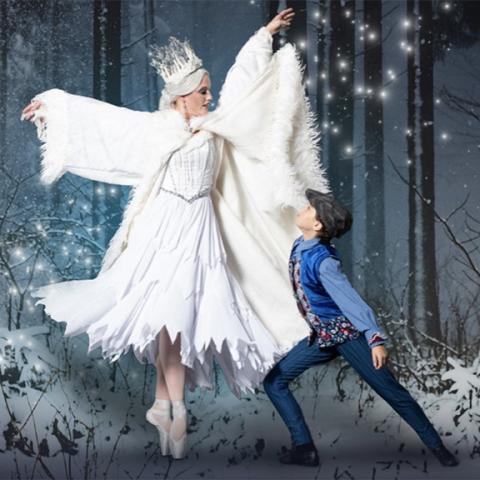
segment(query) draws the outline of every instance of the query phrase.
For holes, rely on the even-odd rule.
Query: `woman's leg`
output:
[[[168,394],[172,402],[172,408],[173,420],[170,427],[170,438],[174,441],[170,446],[172,455],[176,458],[182,458],[185,453],[185,448],[187,424],[187,414],[184,402],[185,374],[185,367],[181,362],[180,347],[181,349],[181,338],[179,333],[173,343],[172,342],[166,330],[162,329],[159,336],[158,360],[162,369]]]
[[[146,417],[149,422],[156,426],[160,437],[160,447],[162,455],[168,455],[168,441],[171,424],[171,402],[159,354],[156,359],[156,377],[155,400],[151,408],[146,413]],[[157,338],[157,348],[158,346],[159,338]]]
[[[156,370],[157,374],[156,377],[156,385],[155,398],[161,400],[165,400],[170,401],[170,398],[165,378],[159,356],[157,356],[156,363]]]
[[[161,368],[165,382],[167,397],[172,401],[184,400],[185,374],[185,366],[181,363],[180,348],[181,345],[180,334],[178,334],[173,344],[165,328],[163,328],[159,334],[157,363]]]

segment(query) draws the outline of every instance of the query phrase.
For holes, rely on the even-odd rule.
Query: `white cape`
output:
[[[212,113],[192,119],[192,127],[211,131],[219,143],[221,160],[212,197],[228,257],[228,266],[240,285],[253,309],[284,351],[306,336],[309,330],[297,310],[288,277],[288,257],[292,242],[299,233],[294,222],[294,210],[305,204],[304,190],[308,187],[324,192],[330,191],[321,165],[318,144],[319,132],[302,85],[302,71],[294,46],[287,44],[272,56],[270,35],[263,26],[242,48],[223,85],[218,108]],[[43,154],[41,179],[45,183],[51,183],[67,172],[103,182],[135,186],[121,225],[111,242],[102,263],[102,271],[108,270],[125,248],[128,242],[130,228],[136,216],[149,202],[154,185],[161,184],[170,155],[184,144],[192,135],[181,115],[173,110],[138,112],[55,89],[36,96],[44,104],[36,117],[44,119],[43,127],[39,128]]]

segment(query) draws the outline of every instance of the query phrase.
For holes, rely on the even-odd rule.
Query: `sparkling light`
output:
[[[404,19],[403,23],[403,27],[405,28],[409,28],[411,25],[411,21],[408,19]]]
[[[370,40],[375,40],[377,37],[376,33],[374,32],[370,32],[368,36]]]

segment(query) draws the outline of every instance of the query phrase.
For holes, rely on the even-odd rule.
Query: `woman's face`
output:
[[[201,82],[197,88],[191,93],[184,96],[179,96],[176,100],[176,109],[184,113],[187,118],[205,115],[208,111],[208,106],[212,99],[211,90],[210,92],[211,85],[209,75],[205,74],[203,77]]]

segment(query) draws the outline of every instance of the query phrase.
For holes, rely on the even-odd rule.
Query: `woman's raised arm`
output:
[[[263,72],[270,61],[272,56],[272,44],[273,36],[283,28],[289,28],[294,15],[293,8],[288,8],[276,15],[267,25],[262,27],[253,35],[249,39],[244,45],[236,57],[235,62],[229,70],[227,74],[219,96],[219,106],[234,103],[240,98],[243,90]]]

